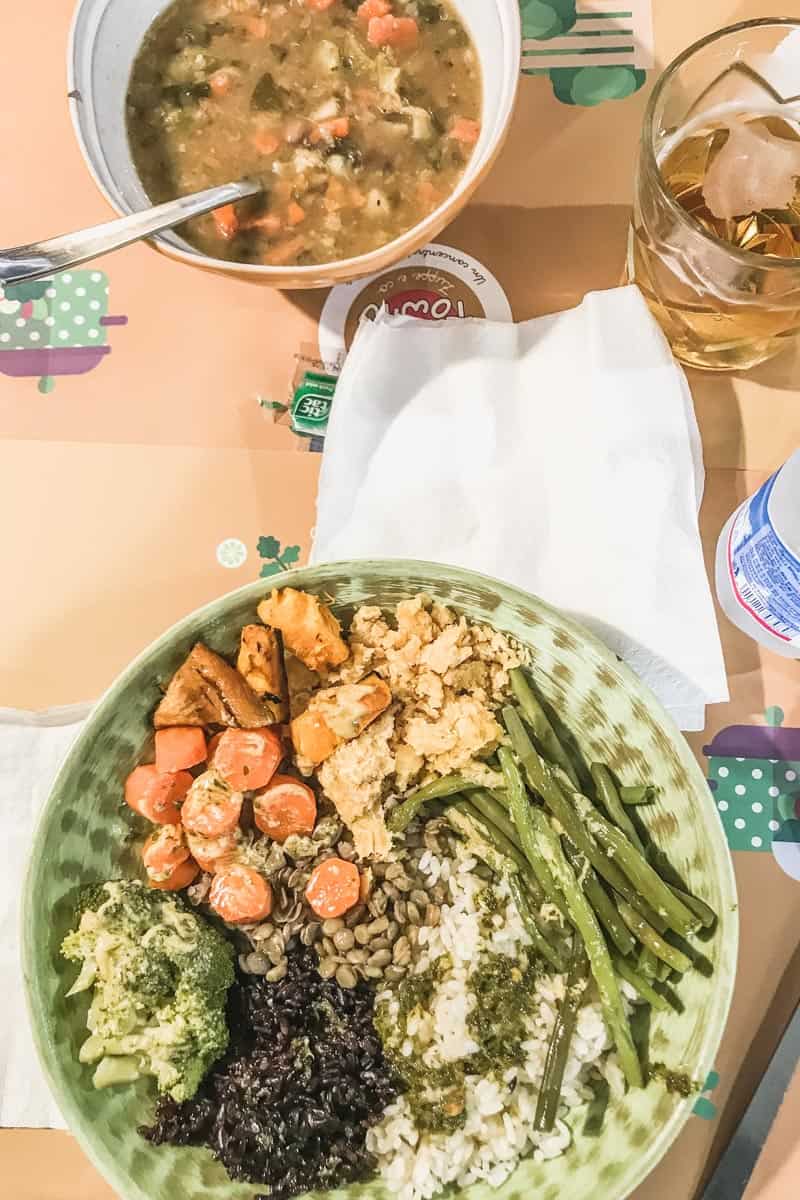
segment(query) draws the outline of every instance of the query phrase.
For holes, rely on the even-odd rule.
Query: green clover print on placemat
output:
[[[296,545],[287,547],[282,550],[280,542],[274,536],[261,536],[258,541],[257,548],[259,556],[265,560],[260,571],[260,577],[265,578],[279,574],[298,562],[301,552],[300,547]]]
[[[652,0],[620,0],[619,4],[603,0],[520,0],[523,38],[523,75],[549,75],[556,98],[569,105],[593,106],[607,100],[627,98],[643,86],[652,54]]]

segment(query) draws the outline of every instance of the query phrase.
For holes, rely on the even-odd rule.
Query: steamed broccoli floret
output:
[[[86,1022],[90,1033],[80,1052],[81,1061],[99,1063],[94,1078],[96,1086],[129,1081],[141,1074],[154,1075],[160,1091],[169,1093],[177,1102],[191,1097],[211,1064],[225,1051],[229,1040],[225,1012],[226,994],[233,981],[233,949],[221,934],[176,897],[148,889],[138,881],[110,882],[86,891],[79,901],[80,922],[62,943],[63,956],[82,965],[69,995],[95,987]]]

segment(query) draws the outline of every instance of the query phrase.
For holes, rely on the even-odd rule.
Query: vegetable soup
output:
[[[240,178],[254,178],[263,184],[263,193],[187,223],[182,232],[186,239],[207,255],[234,261],[277,265],[306,265],[350,258],[379,248],[419,223],[454,191],[479,137],[482,89],[478,57],[464,25],[446,0],[177,0],[152,24],[134,64],[127,99],[128,132],[135,164],[145,189],[154,203]]]

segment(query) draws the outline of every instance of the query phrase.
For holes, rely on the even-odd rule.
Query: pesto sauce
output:
[[[470,977],[470,984],[477,1002],[467,1021],[469,1033],[482,1049],[469,1060],[468,1073],[484,1074],[494,1070],[501,1072],[521,1062],[525,1056],[521,1044],[529,1038],[524,1019],[533,1014],[535,1006],[534,995],[538,972],[536,960],[531,960],[524,952],[517,962],[504,954],[485,953]]]
[[[671,1071],[664,1063],[655,1063],[650,1065],[649,1072],[650,1079],[661,1080],[668,1092],[679,1095],[685,1098],[690,1096],[693,1092],[701,1090],[699,1084],[693,1082],[685,1072],[681,1073]]]

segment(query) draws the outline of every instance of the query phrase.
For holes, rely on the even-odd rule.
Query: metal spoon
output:
[[[26,245],[0,250],[0,285],[13,284],[45,277],[69,267],[78,265],[222,206],[256,194],[262,190],[259,184],[248,179],[204,190],[94,227]]]

